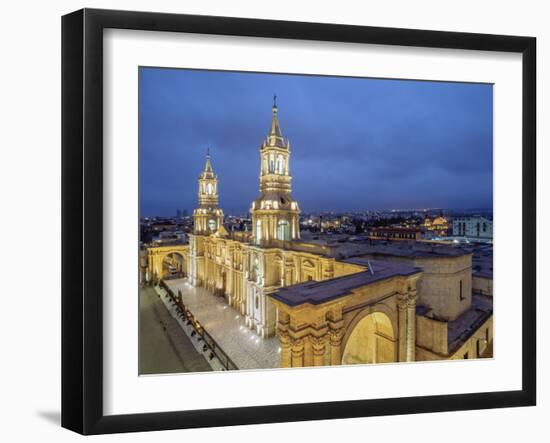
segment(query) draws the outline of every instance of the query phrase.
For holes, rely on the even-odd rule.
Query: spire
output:
[[[283,137],[278,118],[278,108],[276,103],[277,95],[274,95],[273,100],[271,129],[267,141],[269,146],[275,146],[277,147],[286,148],[287,146]]]
[[[209,148],[207,148],[206,161],[204,169],[202,174],[201,175],[202,178],[213,178],[214,176],[213,170],[211,162],[211,156],[210,158]]]

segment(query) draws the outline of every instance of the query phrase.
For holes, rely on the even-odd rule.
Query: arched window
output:
[[[257,220],[256,225],[256,231],[255,235],[256,239],[258,242],[261,240],[262,236],[262,231],[261,220]]]
[[[212,195],[213,193],[213,188],[212,183],[208,183],[207,186],[207,194]]]
[[[277,166],[276,171],[277,173],[282,175],[283,173],[283,160],[282,156],[278,156],[277,159]]]
[[[274,156],[272,155],[270,155],[269,167],[269,171],[270,173],[274,173]]]
[[[279,240],[286,241],[290,240],[290,233],[289,224],[287,220],[279,220],[277,226],[277,239]]]

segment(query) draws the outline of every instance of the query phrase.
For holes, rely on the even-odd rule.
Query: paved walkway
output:
[[[225,299],[213,295],[204,288],[191,286],[185,278],[165,281],[175,295],[181,290],[184,305],[190,310],[201,325],[213,338],[239,369],[263,369],[280,367],[279,342],[277,337],[263,339],[247,327],[243,316],[226,304]]]
[[[205,359],[195,348],[177,322],[170,314],[154,290],[149,287],[140,290],[140,303],[139,310],[140,314],[139,329],[139,375],[211,371],[212,369]]]

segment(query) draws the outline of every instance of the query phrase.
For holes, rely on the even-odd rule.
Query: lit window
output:
[[[261,220],[257,220],[256,225],[256,235],[255,235],[258,242],[261,240],[262,236],[262,232]]]
[[[283,161],[282,156],[278,156],[277,161],[277,165],[276,172],[279,174],[283,174]]]
[[[290,240],[290,233],[289,224],[287,220],[279,220],[278,224],[277,225],[277,239],[279,240],[286,241]]]

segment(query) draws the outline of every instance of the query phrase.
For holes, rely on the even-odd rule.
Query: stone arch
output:
[[[359,312],[352,320],[348,326],[342,342],[342,364],[357,364],[380,363],[394,362],[398,361],[398,336],[397,321],[395,313],[388,307],[382,304],[368,307]]]
[[[183,252],[179,251],[169,251],[161,255],[162,279],[173,278],[182,278],[188,276],[187,264],[187,260],[186,256]]]
[[[170,275],[167,271],[165,262],[166,258],[175,254],[178,256],[179,266],[176,267],[181,270],[181,277],[187,277],[189,273],[189,268],[188,255],[189,249],[188,245],[183,245],[181,246],[170,247],[162,246],[148,248],[147,261],[147,282],[157,282],[161,279],[170,277]]]

